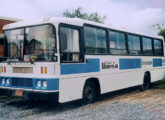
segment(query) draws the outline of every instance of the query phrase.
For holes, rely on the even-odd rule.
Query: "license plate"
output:
[[[22,97],[23,95],[23,91],[16,90],[15,92],[15,96]]]

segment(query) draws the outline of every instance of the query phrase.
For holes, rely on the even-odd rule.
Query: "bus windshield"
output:
[[[40,26],[28,27],[24,28],[20,29],[10,30],[5,31],[6,41],[7,42],[6,47],[6,57],[14,59],[13,58],[28,62],[28,61],[32,60],[33,61],[54,61],[55,51],[55,36],[53,30],[54,30],[52,26],[50,25],[44,25]]]
[[[23,52],[22,48],[23,49],[24,33],[24,29],[16,29],[14,30],[10,30],[5,32],[6,39],[7,41],[6,40],[7,44],[6,46],[7,50],[6,52],[7,56],[5,57],[13,58],[17,59],[15,58],[21,59],[23,56]]]

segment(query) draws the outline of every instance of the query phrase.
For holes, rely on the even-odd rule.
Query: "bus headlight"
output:
[[[7,85],[11,84],[10,83],[9,79],[7,79],[6,82]]]
[[[46,88],[47,86],[47,81],[43,81],[43,87]]]
[[[41,81],[37,81],[37,87],[41,87]]]
[[[5,83],[5,79],[3,77],[2,81],[2,85],[6,84]]]

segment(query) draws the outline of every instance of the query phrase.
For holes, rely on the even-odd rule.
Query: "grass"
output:
[[[159,81],[154,84],[154,88],[163,89],[165,89],[165,78]]]
[[[12,97],[4,96],[0,96],[0,103],[8,102],[11,101],[15,100],[19,100],[21,98],[16,97]]]

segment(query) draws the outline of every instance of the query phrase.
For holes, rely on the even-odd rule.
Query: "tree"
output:
[[[165,29],[163,29],[159,31],[158,35],[162,36],[164,39],[165,41]]]
[[[68,10],[66,10],[63,14],[64,17],[75,18],[79,18],[87,20],[94,21],[100,23],[104,23],[105,19],[106,21],[106,16],[101,17],[103,16],[101,16],[96,12],[90,14],[86,13],[83,13],[82,10],[84,10],[80,7],[78,8],[72,13]]]
[[[159,24],[156,24],[152,25],[152,28],[159,30],[159,31],[158,35],[162,36],[164,39],[165,41],[165,24],[163,23]]]

